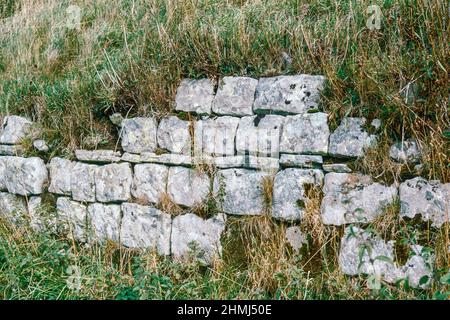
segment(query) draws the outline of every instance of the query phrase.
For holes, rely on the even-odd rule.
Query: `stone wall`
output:
[[[224,230],[227,215],[252,215],[271,214],[273,218],[293,224],[300,223],[309,200],[306,189],[312,186],[322,189],[324,195],[321,207],[322,222],[327,225],[349,225],[342,243],[339,259],[342,271],[347,274],[363,273],[384,276],[384,280],[392,282],[407,276],[416,287],[430,284],[417,281],[417,276],[430,275],[429,257],[422,257],[419,247],[413,248],[416,259],[403,266],[398,266],[383,259],[377,260],[375,255],[393,258],[393,245],[353,225],[371,222],[382,214],[385,207],[400,198],[400,216],[412,218],[417,214],[437,228],[449,219],[450,185],[417,177],[403,182],[399,185],[384,185],[373,181],[371,177],[353,172],[345,161],[363,156],[365,149],[377,143],[376,133],[380,126],[378,119],[369,123],[363,118],[344,118],[336,130],[330,132],[327,114],[320,111],[319,98],[325,79],[321,76],[299,75],[257,79],[242,77],[225,77],[216,85],[208,79],[182,81],[177,91],[173,115],[158,119],[151,117],[121,119],[121,115],[113,115],[120,129],[121,150],[76,150],[74,160],[53,157],[47,164],[38,157],[20,157],[23,151],[20,142],[34,131],[31,122],[21,117],[5,116],[0,138],[0,213],[17,223],[26,218],[36,230],[51,228],[83,242],[112,240],[130,248],[153,248],[161,254],[183,259],[194,253],[199,260],[208,263],[221,253],[220,236]],[[420,149],[415,141],[403,141],[392,146],[390,156],[397,161],[418,164]],[[55,215],[46,216],[41,196],[49,192],[57,197]],[[212,199],[218,213],[207,220],[192,213]],[[371,242],[374,249],[362,255],[363,262],[355,260],[361,246]],[[164,212],[164,201],[178,207],[176,216],[171,212]],[[45,141],[35,140],[34,147],[44,152],[49,151]],[[273,184],[272,188],[263,188],[268,182]],[[272,198],[270,209],[265,200]]]

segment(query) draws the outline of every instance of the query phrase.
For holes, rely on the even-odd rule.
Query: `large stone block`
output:
[[[325,175],[325,180],[323,190],[324,196],[321,207],[322,219],[324,224],[340,225],[350,223],[366,223],[372,221],[383,213],[383,209],[394,201],[397,195],[397,188],[393,186],[385,186],[379,183],[374,183],[370,176],[358,174],[336,173],[329,173]]]
[[[235,138],[237,129],[239,122],[239,118],[227,116],[225,116],[212,119],[200,120],[195,123],[194,141],[195,155],[197,158],[208,155],[223,156],[221,155],[232,156],[235,154]]]
[[[62,197],[57,199],[57,204],[56,202],[58,218],[57,217],[58,223],[64,230],[68,237],[83,242],[88,242],[89,234],[87,220],[87,210],[86,206],[78,202],[70,200],[69,198]]]
[[[144,202],[156,204],[161,200],[161,198],[166,191],[166,188],[169,168],[165,166],[158,164],[137,164],[134,168],[134,176],[132,190],[132,195],[137,199]]]
[[[338,128],[330,135],[330,139],[328,152],[331,156],[340,157],[362,157],[365,149],[376,144],[376,136],[368,133],[364,127],[366,120],[365,118],[343,118]]]
[[[76,150],[75,153],[76,158],[80,161],[86,162],[99,163],[110,163],[119,162],[121,159],[121,153],[116,151],[110,150],[95,150],[91,151],[85,150]]]
[[[280,165],[283,167],[288,167],[309,168],[313,168],[317,166],[319,166],[323,164],[323,160],[322,156],[316,155],[302,155],[286,154],[282,154],[280,157]]]
[[[198,114],[210,114],[211,112],[212,102],[214,98],[214,85],[212,81],[208,79],[192,80],[194,79],[183,79],[180,84],[177,90],[175,100],[175,110],[177,111],[192,112]]]
[[[272,214],[275,218],[287,221],[300,221],[304,213],[305,207],[309,200],[305,190],[308,187],[320,187],[323,182],[323,173],[321,170],[313,169],[304,169],[288,168],[276,174],[274,181],[273,192],[273,207]]]
[[[400,216],[404,217],[413,218],[417,215],[421,216],[422,220],[432,222],[432,226],[439,227],[445,223],[450,221],[450,183],[443,184],[438,181],[427,181],[425,178],[417,177],[401,183],[399,188],[400,202],[401,207]]]
[[[167,192],[170,197],[176,204],[184,206],[191,207],[197,204],[201,204],[207,197],[210,191],[210,178],[206,173],[200,172],[198,170],[182,167],[171,167],[169,170],[167,188]]]
[[[321,154],[326,154],[328,149],[328,143],[330,134],[327,122],[327,114],[318,112],[316,113],[312,113],[286,117],[283,127],[280,143],[280,152],[285,153]]]
[[[171,117],[163,118],[159,123],[157,136],[158,142],[159,147],[168,151],[172,153],[181,154],[185,154],[189,155],[191,153],[191,149],[192,141],[191,143],[190,125],[191,125],[189,121],[184,121],[174,116],[169,116]]]
[[[4,183],[7,190],[11,193],[27,196],[30,195],[37,195],[43,193],[45,184],[48,182],[48,172],[44,162],[42,159],[35,157],[27,158],[13,157],[9,157],[5,163],[6,166],[4,170]]]
[[[75,163],[69,160],[56,157],[50,161],[48,166],[49,170],[50,178],[50,183],[48,191],[52,193],[71,196],[71,177],[73,168]]]
[[[122,206],[122,211],[123,215],[121,227],[121,241],[124,246],[131,248],[146,248],[156,250],[159,254],[166,255],[170,255],[171,218],[170,215],[164,213],[156,209],[156,208],[129,203],[124,203]]]
[[[122,163],[118,164],[111,164],[98,167],[95,173],[95,178],[96,200],[102,202],[109,202],[126,201],[130,199],[131,195],[132,173],[130,164],[126,163]]]
[[[264,214],[265,206],[263,188],[264,179],[268,178],[271,176],[266,172],[243,169],[226,169],[218,171],[215,177],[213,187],[215,197],[224,213],[238,215],[260,215]]]
[[[221,115],[244,116],[252,115],[253,111],[252,108],[255,96],[255,90],[259,80],[247,77],[225,77],[220,80],[217,93],[214,100],[212,109],[214,113]]]
[[[280,138],[285,117],[277,115],[259,115],[257,116],[245,117],[241,118],[239,124],[236,135],[236,148],[238,155],[246,154],[262,156],[268,156],[278,158],[280,149]]]
[[[221,255],[222,247],[220,241],[221,235],[225,228],[225,216],[223,215],[205,220],[193,214],[189,213],[173,218],[171,244],[172,254],[175,259],[186,260],[190,258],[194,258],[205,264],[210,264]]]
[[[27,208],[24,199],[19,196],[10,193],[0,192],[0,215],[7,220],[12,222],[17,223],[21,222],[23,218],[27,216]]]
[[[22,117],[12,115],[14,116],[7,116],[4,118],[2,126],[0,130],[0,144],[17,144],[31,132],[32,126],[32,122]]]
[[[153,118],[145,118],[139,117],[137,118],[126,119],[122,121],[121,142],[123,150],[126,152],[135,153],[150,152],[154,152],[157,147],[157,121]]]
[[[304,114],[311,110],[317,109],[320,96],[320,91],[323,87],[325,79],[323,76],[303,75],[281,76],[269,78],[261,78],[258,83],[253,107],[254,113],[271,113],[296,114]]]
[[[87,211],[87,218],[89,223],[90,229],[90,241],[94,241],[98,242],[103,243],[108,240],[119,242],[120,235],[121,213],[121,205],[111,204],[107,205],[99,203],[95,203],[88,206]]]
[[[70,189],[74,200],[82,202],[96,202],[95,189],[95,176],[98,166],[84,163],[76,162],[73,167],[71,171],[70,182]]]

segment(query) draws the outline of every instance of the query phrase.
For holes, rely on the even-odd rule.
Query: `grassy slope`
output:
[[[309,73],[326,75],[329,81],[323,96],[323,109],[329,112],[333,127],[345,115],[382,118],[384,124],[379,146],[356,164],[360,170],[386,181],[397,179],[410,169],[396,166],[387,157],[387,147],[393,140],[410,137],[418,139],[423,148],[424,177],[449,181],[448,156],[448,8],[446,1],[421,0],[377,1],[383,11],[382,30],[369,31],[365,26],[368,15],[365,10],[373,1],[292,0],[240,1],[199,0],[169,1],[158,0],[146,1],[70,1],[82,7],[81,30],[67,30],[65,12],[69,1],[41,0],[7,0],[0,9],[0,113],[25,114],[42,124],[44,138],[51,142],[53,154],[68,154],[77,147],[91,148],[115,146],[116,133],[107,116],[113,112],[134,115],[163,115],[170,112],[176,86],[182,77],[220,77],[226,75],[248,75],[256,77],[284,74]],[[5,298],[131,297],[274,298],[363,298],[371,296],[361,279],[347,279],[337,271],[335,254],[341,229],[323,227],[318,220],[318,206],[309,208],[309,218],[302,227],[313,233],[311,245],[299,263],[299,256],[287,253],[282,238],[284,225],[276,225],[264,218],[233,224],[254,243],[238,257],[232,257],[208,270],[193,265],[183,266],[156,258],[150,254],[131,255],[119,249],[81,249],[62,240],[19,230],[14,234],[5,223],[0,233],[0,295]],[[448,226],[437,232],[421,225],[419,234],[415,234],[394,214],[374,225],[386,237],[412,242],[417,241],[436,250],[440,275],[448,269]],[[428,298],[445,289],[438,284],[429,292],[413,291],[386,286],[373,297],[385,298]],[[75,293],[66,288],[68,264],[79,265],[85,278],[81,292]],[[406,104],[401,92],[408,83],[416,83],[419,88],[418,100],[411,104]],[[282,52],[288,53],[294,61],[289,67],[283,63]],[[225,255],[240,245],[232,241]]]

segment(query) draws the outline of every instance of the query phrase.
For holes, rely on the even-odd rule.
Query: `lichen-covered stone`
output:
[[[389,156],[393,159],[398,162],[411,163],[417,163],[420,159],[420,152],[418,144],[415,140],[410,139],[405,141],[396,143],[390,147]]]
[[[167,188],[167,192],[170,197],[176,204],[189,207],[202,203],[208,196],[210,189],[210,179],[207,174],[193,169],[182,167],[170,167],[168,177]]]
[[[41,140],[43,139],[39,139],[34,141],[33,142],[33,147],[38,151],[43,152],[47,152],[49,151],[49,147],[45,140]]]
[[[350,223],[366,223],[372,221],[383,213],[383,209],[388,205],[392,203],[397,195],[397,189],[393,186],[389,187],[372,181],[371,177],[359,174],[335,173],[327,173],[325,177],[323,190],[324,196],[321,207],[322,220],[324,224],[339,225]]]
[[[167,154],[160,154],[158,155],[154,153],[143,153],[139,155],[126,153],[122,157],[122,161],[134,163],[155,163],[168,165],[173,166],[192,166],[194,162],[193,158],[189,155],[173,154],[165,153]]]
[[[220,80],[218,90],[214,100],[212,109],[214,113],[221,115],[244,116],[252,115],[253,111],[252,108],[255,96],[255,90],[259,80],[247,77],[225,77]]]
[[[56,157],[50,161],[48,166],[50,178],[50,184],[48,190],[49,192],[62,195],[71,195],[71,181],[72,171],[75,163],[69,160]]]
[[[96,169],[95,178],[96,199],[100,202],[109,202],[126,201],[130,199],[131,195],[132,173],[130,164],[126,163],[122,163],[118,164],[112,164],[101,166]]]
[[[189,121],[184,121],[174,116],[170,116],[162,119],[159,124],[158,129],[157,138],[159,147],[168,151],[172,153],[181,154],[185,154],[189,155],[191,152],[191,144],[190,125],[191,125]]]
[[[26,215],[27,211],[26,204],[23,198],[13,194],[4,192],[0,192],[0,216],[11,222],[16,223],[20,222]]]
[[[70,184],[70,189],[72,193],[72,198],[77,201],[84,202],[96,202],[95,189],[95,172],[98,166],[94,165],[77,162],[75,162],[73,166],[71,171]]]
[[[107,204],[95,203],[88,206],[87,211],[87,217],[89,222],[90,230],[90,241],[94,241],[98,242],[103,243],[108,240],[118,242],[120,235],[121,213],[121,206],[114,204]]]
[[[323,166],[323,170],[326,172],[347,173],[351,173],[352,171],[352,170],[347,164],[339,163],[332,163],[330,164],[324,164]]]
[[[226,116],[213,119],[200,120],[195,123],[194,144],[194,150],[197,157],[200,155],[211,155],[220,156],[224,155],[231,156],[235,155],[235,138],[237,129],[240,119],[236,117]]]
[[[301,231],[301,230],[299,226],[291,226],[286,229],[285,236],[287,242],[295,252],[299,252],[303,245],[307,243],[306,237],[305,236]]]
[[[9,156],[22,156],[24,153],[24,148],[20,145],[0,145],[0,155]]]
[[[89,234],[88,235],[87,214],[87,210],[86,206],[78,202],[70,200],[69,198],[61,197],[57,199],[56,205],[58,216],[58,224],[63,227],[64,231],[69,237],[82,242],[87,242]]]
[[[222,247],[220,241],[221,235],[225,228],[225,221],[226,217],[222,215],[205,220],[194,214],[188,213],[174,218],[172,225],[172,233],[171,242],[172,254],[175,259],[182,260],[187,260],[193,257],[204,264],[210,264],[221,255]]]
[[[318,154],[326,154],[328,149],[328,142],[330,133],[327,122],[328,115],[324,113],[319,112],[315,113],[310,113],[286,117],[283,127],[280,143],[280,153],[295,153]]]
[[[134,198],[138,199],[143,202],[155,204],[159,202],[161,198],[166,191],[166,188],[169,168],[165,166],[158,164],[137,164],[134,168],[134,175],[132,189],[132,194]]]
[[[8,156],[1,156],[0,159],[0,191],[7,191],[6,180],[6,173],[7,167],[10,157]]]
[[[401,210],[400,211],[400,216],[404,217],[413,218],[417,215],[421,216],[422,220],[432,222],[432,226],[437,227],[441,227],[446,221],[450,221],[450,183],[443,184],[438,181],[427,181],[425,178],[417,177],[401,183],[399,189]]]
[[[376,144],[376,135],[371,135],[363,128],[366,123],[366,118],[343,118],[338,128],[330,135],[330,139],[328,152],[331,156],[340,157],[362,157],[365,149]]]
[[[305,191],[306,186],[313,187],[313,186],[320,187],[323,182],[323,173],[321,170],[313,169],[304,169],[288,168],[276,174],[273,187],[273,207],[272,214],[275,218],[287,221],[299,221],[303,216],[306,204],[309,200]]]
[[[210,114],[214,97],[214,85],[212,81],[208,79],[192,80],[194,79],[183,79],[180,84],[177,90],[175,100],[175,110],[178,111],[192,112],[198,114]]]
[[[160,254],[165,255],[170,255],[171,224],[172,223],[170,215],[164,213],[152,207],[129,203],[124,203],[122,206],[122,210],[123,216],[121,226],[121,243],[125,246],[131,248],[143,248],[155,250]]]
[[[5,178],[4,182],[7,190],[11,193],[27,196],[30,195],[38,195],[42,193],[44,189],[44,185],[48,182],[48,172],[44,162],[42,159],[35,157],[28,158],[14,157],[9,157],[6,161]]]
[[[2,126],[0,132],[0,144],[19,144],[23,138],[24,138],[31,132],[32,126],[32,122],[22,117],[12,115],[14,116],[8,116],[4,118]]]
[[[402,269],[405,278],[408,282],[409,286],[415,288],[428,289],[433,281],[433,273],[434,255],[427,250],[423,247],[419,245],[412,245],[411,248],[412,254],[406,262]]]
[[[261,170],[268,172],[276,173],[278,171],[279,167],[279,160],[278,158],[268,157],[264,157],[248,155],[244,157],[244,163],[243,167],[246,168]]]
[[[76,158],[80,161],[86,162],[99,163],[108,163],[119,162],[121,159],[121,153],[117,151],[109,150],[96,150],[92,151],[84,150],[76,150],[75,153]]]
[[[285,117],[277,115],[259,115],[257,116],[252,116],[242,117],[240,120],[236,135],[236,148],[238,155],[244,155],[246,154],[258,156],[268,156],[278,158],[280,149],[280,138]]]
[[[302,155],[286,154],[282,154],[280,157],[280,164],[281,166],[286,168],[290,167],[307,168],[313,168],[322,164],[323,160],[322,156],[316,155]]]
[[[271,177],[268,173],[261,171],[257,171],[245,169],[225,169],[217,172],[214,181],[213,187],[215,198],[224,213],[238,215],[259,215],[264,214],[265,208],[263,188],[264,179]]]
[[[271,112],[287,114],[304,114],[311,110],[317,109],[320,96],[320,91],[323,87],[325,79],[323,76],[303,75],[282,76],[267,78],[261,78],[258,83],[253,107],[254,113],[269,113]]]
[[[339,267],[344,274],[351,275],[365,274],[368,275],[374,275],[390,283],[394,283],[404,277],[404,274],[394,260],[394,241],[390,241],[386,243],[383,239],[376,235],[354,226],[350,226],[345,229],[343,238],[341,240],[340,250],[338,258]]]
[[[121,141],[122,147],[125,152],[133,153],[152,152],[156,151],[157,145],[157,121],[153,118],[145,118],[139,117],[137,118],[126,119],[122,121]]]

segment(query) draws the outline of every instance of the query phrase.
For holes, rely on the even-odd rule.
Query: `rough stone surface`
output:
[[[270,176],[269,174],[261,171],[256,171],[244,169],[227,169],[218,171],[215,177],[213,187],[215,197],[221,206],[223,212],[228,214],[243,215],[260,215],[264,213],[264,204],[263,183],[265,178]]]
[[[313,113],[286,117],[283,127],[280,144],[280,153],[295,153],[318,154],[326,154],[328,149],[328,142],[330,133],[327,122],[328,116],[324,113],[319,112]]]
[[[96,200],[102,202],[109,202],[126,201],[130,199],[131,195],[132,173],[130,164],[126,163],[122,163],[118,164],[111,164],[98,167],[96,171],[95,176]]]
[[[373,182],[370,176],[366,176],[359,174],[335,173],[329,173],[325,175],[325,180],[323,189],[324,195],[321,207],[322,220],[324,224],[340,225],[350,223],[366,223],[372,221],[377,217],[383,213],[383,207],[392,203],[397,195],[397,189],[393,186],[389,187]]]
[[[12,115],[14,116],[8,116],[4,118],[1,130],[0,131],[0,144],[17,144],[31,132],[32,122],[22,117]]]
[[[125,152],[133,153],[152,152],[156,151],[157,145],[157,121],[153,118],[132,118],[123,120],[122,125],[121,139],[122,147]]]
[[[137,199],[144,202],[157,204],[159,202],[162,196],[166,191],[166,187],[168,175],[168,167],[158,164],[137,164],[134,168],[134,174],[132,190],[132,195]]]
[[[87,214],[87,210],[86,206],[78,202],[70,200],[69,198],[61,197],[57,199],[56,205],[58,216],[58,223],[63,225],[65,231],[69,237],[82,242],[88,242]]]
[[[314,167],[322,164],[323,160],[322,156],[314,155],[300,155],[286,154],[282,154],[280,157],[280,165],[285,168],[289,167],[310,168],[314,168]]]
[[[49,151],[49,147],[47,143],[44,140],[41,139],[33,141],[33,147],[37,150],[41,152],[47,152]]]
[[[414,288],[428,289],[433,281],[433,272],[434,256],[425,250],[422,246],[418,245],[411,246],[412,254],[405,264],[402,268],[402,272],[404,273],[405,277],[408,281],[409,285]]]
[[[0,155],[11,156],[19,156],[23,155],[24,151],[24,148],[20,145],[0,145]]]
[[[352,171],[352,169],[346,164],[333,163],[331,164],[324,164],[323,166],[323,170],[326,172],[346,173],[351,173]]]
[[[254,113],[266,113],[270,112],[296,114],[303,114],[311,110],[317,109],[320,96],[320,91],[323,87],[325,79],[323,76],[300,75],[294,76],[281,76],[269,78],[261,78],[258,83],[253,107]]]
[[[169,170],[167,186],[167,193],[174,202],[179,205],[191,207],[206,200],[210,190],[210,179],[206,173],[198,172],[197,170],[183,167],[171,167]]]
[[[285,117],[277,115],[259,115],[255,116],[242,117],[240,120],[236,136],[236,149],[238,154],[244,154],[267,156],[278,158],[280,147],[279,143]]]
[[[274,181],[273,192],[273,207],[272,214],[275,218],[288,221],[298,221],[302,218],[306,204],[309,200],[305,192],[305,185],[320,187],[323,182],[323,173],[321,170],[313,169],[304,169],[288,168],[276,174]]]
[[[443,223],[450,220],[450,183],[444,184],[437,181],[427,181],[425,178],[417,177],[401,183],[399,189],[401,207],[400,216],[405,217],[412,218],[416,215],[421,215],[422,220],[432,222],[432,226],[437,227],[441,227]]]
[[[70,184],[70,189],[72,193],[72,198],[77,201],[84,202],[96,202],[95,191],[95,172],[98,166],[94,165],[76,162],[73,167],[71,171]]]
[[[210,114],[211,112],[212,103],[214,98],[214,85],[212,81],[208,79],[192,80],[194,79],[183,79],[178,88],[175,99],[175,110],[178,111],[192,112],[198,114]]]
[[[51,193],[71,196],[71,173],[75,164],[75,163],[69,160],[64,159],[56,157],[50,161],[48,166],[50,178],[50,184],[48,189]]]
[[[276,173],[278,171],[279,167],[279,159],[270,157],[260,157],[249,155],[250,156],[245,156],[244,161],[244,167],[246,168],[262,170],[268,172]]]
[[[189,213],[174,218],[172,225],[172,235],[171,242],[172,254],[175,259],[186,260],[190,258],[194,258],[205,264],[211,264],[215,259],[220,257],[222,249],[220,241],[221,235],[225,228],[225,216],[221,215],[207,220],[201,218],[194,214]]]
[[[10,221],[14,223],[20,222],[20,221],[26,214],[27,210],[25,202],[22,198],[16,195],[4,192],[0,192],[0,215]]]
[[[213,155],[220,156],[224,155],[231,156],[235,155],[235,138],[237,129],[240,119],[236,117],[227,116],[197,121],[195,125],[195,147],[195,155]]]
[[[220,169],[227,168],[239,168],[244,167],[246,157],[242,155],[234,156],[213,157],[205,155],[202,158],[198,159],[193,159],[197,161],[198,161],[199,164],[204,164],[213,165]]]
[[[300,227],[298,226],[291,226],[286,229],[286,233],[285,234],[286,240],[295,252],[298,252],[304,244],[308,243],[307,242],[306,238],[301,231]]]
[[[376,135],[369,135],[363,126],[367,123],[365,118],[344,118],[339,126],[330,136],[330,140],[328,153],[333,156],[338,157],[360,157],[364,154],[364,150],[368,147],[374,145],[376,141]]]
[[[75,153],[76,158],[80,161],[96,163],[106,163],[119,162],[121,159],[121,154],[120,152],[116,152],[112,150],[96,150],[92,151],[84,150],[76,150]]]
[[[6,162],[5,178],[4,182],[7,190],[11,193],[27,196],[28,195],[38,195],[42,193],[44,189],[44,184],[46,184],[48,180],[48,172],[43,160],[36,157],[26,158],[14,157],[10,157]]]
[[[341,243],[338,261],[340,268],[344,274],[351,275],[365,274],[378,276],[388,282],[393,283],[404,277],[403,273],[395,262],[394,257],[394,241],[386,242],[378,236],[370,233],[354,226],[348,226],[345,230]]]
[[[121,215],[121,205],[111,204],[107,205],[99,203],[95,203],[88,206],[87,211],[87,215],[90,227],[91,232],[89,240],[93,241],[97,241],[103,243],[108,240],[119,242],[120,233]]]
[[[191,125],[189,121],[184,121],[174,116],[169,116],[171,117],[163,118],[160,122],[158,128],[157,138],[159,147],[168,151],[172,153],[181,154],[185,154],[189,155],[191,152],[191,144],[190,125]]]
[[[49,221],[50,217],[44,217],[42,214],[43,210],[42,199],[40,196],[32,196],[28,201],[27,208],[28,206],[28,212],[30,219],[30,225],[32,229],[38,232],[41,232],[47,229],[49,225]]]
[[[6,173],[9,160],[12,157],[6,156],[1,156],[0,159],[0,191],[7,191],[6,180]]]
[[[122,161],[134,163],[156,163],[163,164],[171,166],[191,166],[194,162],[191,156],[187,155],[173,154],[162,154],[158,155],[154,153],[143,153],[139,155],[126,153],[122,157]]]
[[[398,162],[415,163],[419,162],[420,158],[420,153],[418,143],[414,140],[404,140],[406,141],[396,143],[391,146],[389,154],[391,158]]]
[[[247,77],[224,77],[219,83],[218,90],[214,100],[212,109],[214,113],[222,115],[243,116],[253,115],[252,109],[257,83],[258,85],[258,80]]]
[[[170,215],[164,213],[152,207],[137,205],[139,204],[125,203],[122,206],[122,211],[123,215],[121,227],[121,241],[124,246],[131,248],[147,248],[157,250],[158,253],[165,255],[170,255],[171,224],[172,223]]]

